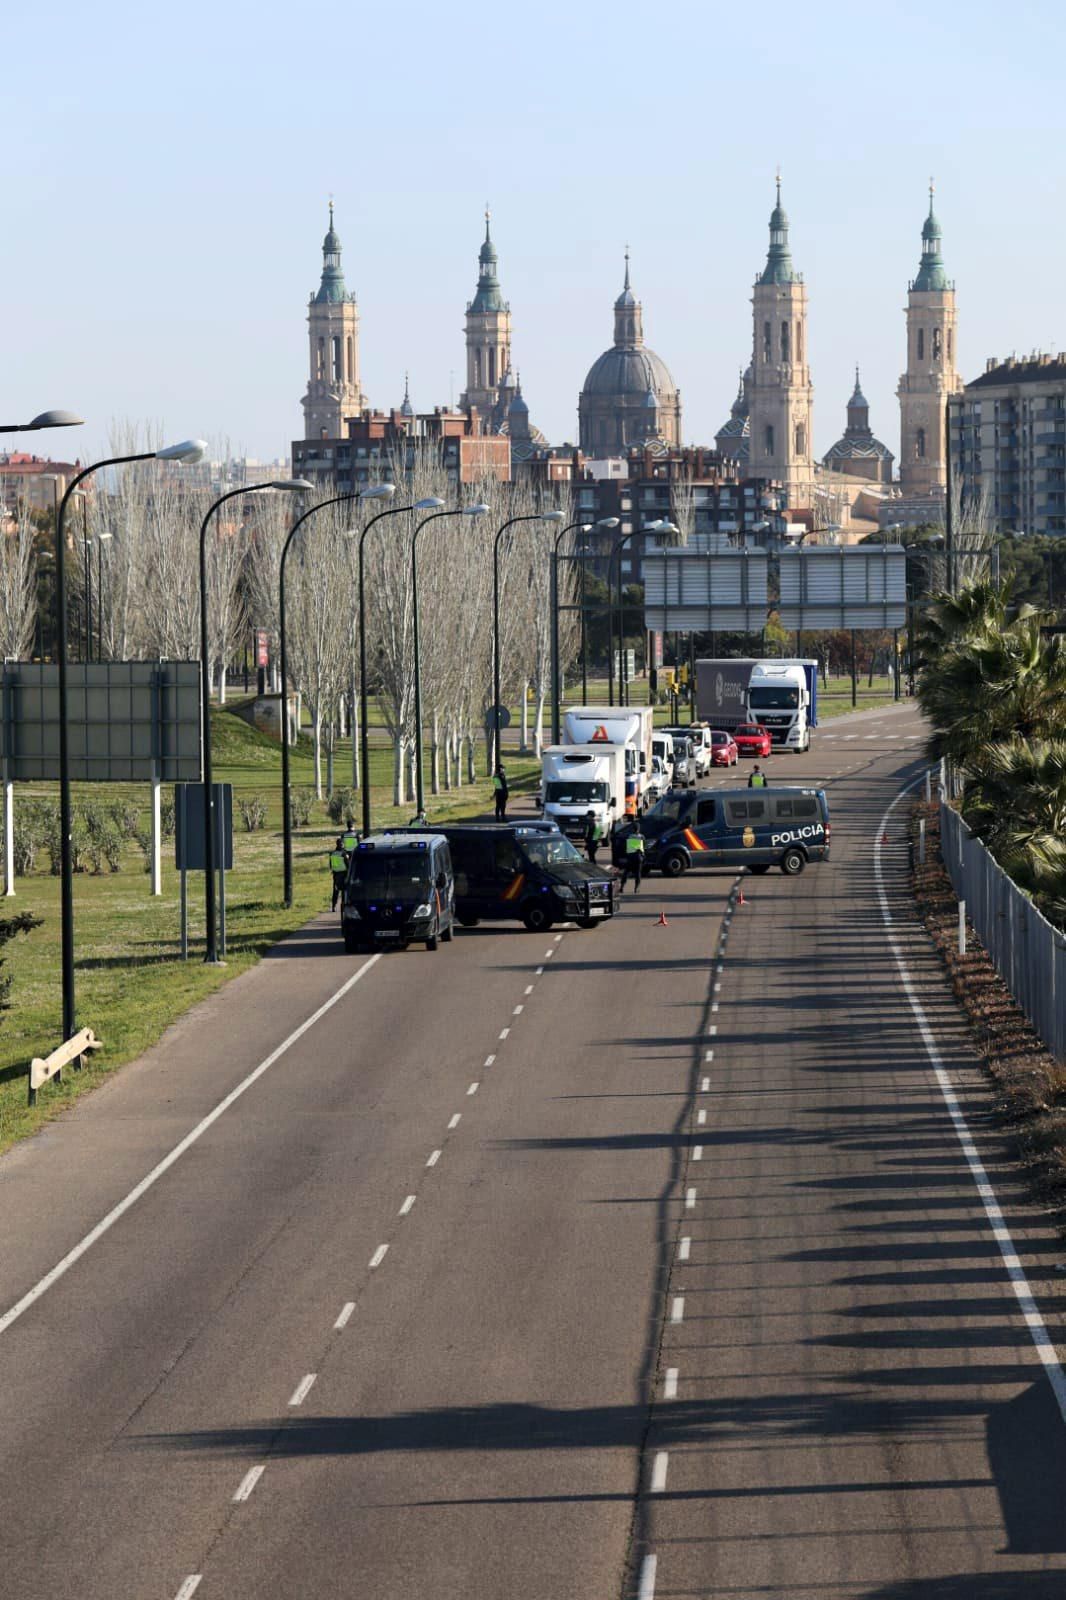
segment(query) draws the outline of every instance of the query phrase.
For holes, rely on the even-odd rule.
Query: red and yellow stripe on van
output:
[[[524,885],[524,874],[518,872],[501,896],[502,900],[509,902],[516,900],[519,896]]]
[[[708,848],[698,837],[694,831],[688,827],[683,830],[683,836],[686,842],[693,851],[698,852],[705,852]]]

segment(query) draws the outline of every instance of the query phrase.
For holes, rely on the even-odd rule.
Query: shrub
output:
[[[39,820],[32,811],[24,815],[16,815],[13,852],[14,856],[14,869],[17,876],[26,876],[35,870],[37,853],[41,842]]]
[[[290,792],[290,814],[293,828],[305,827],[309,824],[315,798],[314,791],[308,788],[302,788]]]
[[[327,800],[327,810],[330,820],[337,826],[344,824],[350,826],[354,822],[356,813],[356,792],[350,787],[341,787],[332,791]]]
[[[171,793],[161,796],[161,831],[163,838],[168,839],[173,838],[176,830],[176,801],[172,790]]]
[[[0,948],[19,933],[27,933],[32,929],[41,925],[41,920],[26,911],[13,917],[0,920]],[[9,995],[12,979],[8,976],[0,976],[0,1009],[6,1009],[10,1006]],[[0,957],[0,968],[4,962]]]
[[[243,799],[239,801],[241,815],[246,831],[251,832],[261,830],[264,826],[267,813],[267,807],[264,798],[257,795],[247,799]]]
[[[140,822],[140,808],[132,803],[126,802],[117,804],[109,808],[109,817],[123,840],[133,840],[137,838]]]

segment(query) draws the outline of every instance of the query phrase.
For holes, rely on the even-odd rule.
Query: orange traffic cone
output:
[[[884,829],[880,841],[882,845],[887,845],[889,842],[889,838],[887,829]]]
[[[661,909],[659,915],[657,925],[660,926],[668,926],[668,920],[665,913],[665,910]]]
[[[741,886],[736,904],[739,906],[743,906],[747,903],[745,899],[742,886]]]

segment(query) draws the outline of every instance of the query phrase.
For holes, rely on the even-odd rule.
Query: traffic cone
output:
[[[739,892],[738,898],[736,903],[738,907],[746,905],[747,903],[745,899],[742,886]]]
[[[668,921],[664,909],[661,909],[659,915],[657,925],[660,926],[669,926]]]
[[[888,836],[887,828],[883,830],[880,842],[883,846],[889,844],[889,836]]]

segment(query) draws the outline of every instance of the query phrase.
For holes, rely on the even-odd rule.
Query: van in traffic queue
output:
[[[755,874],[765,873],[773,864],[789,875],[798,874],[808,863],[829,860],[830,822],[825,790],[778,786],[769,786],[755,790],[745,788],[668,794],[643,817],[641,827],[645,840],[645,870],[657,870],[673,878],[696,866],[746,866]],[[630,823],[617,830],[612,840],[613,860],[620,865],[624,862],[626,837],[634,830]]]
[[[443,825],[440,830],[448,842],[454,863],[456,917],[463,927],[472,927],[482,920],[519,920],[531,931],[544,931],[557,923],[570,922],[589,930],[615,914],[616,875],[610,864],[592,865],[558,829],[543,823],[476,823]]]
[[[455,916],[453,875],[449,847],[443,836],[435,830],[375,834],[357,842],[350,856],[342,898],[341,925],[346,951],[353,953],[365,948],[407,948],[411,942],[423,942],[430,952],[452,939]]]

